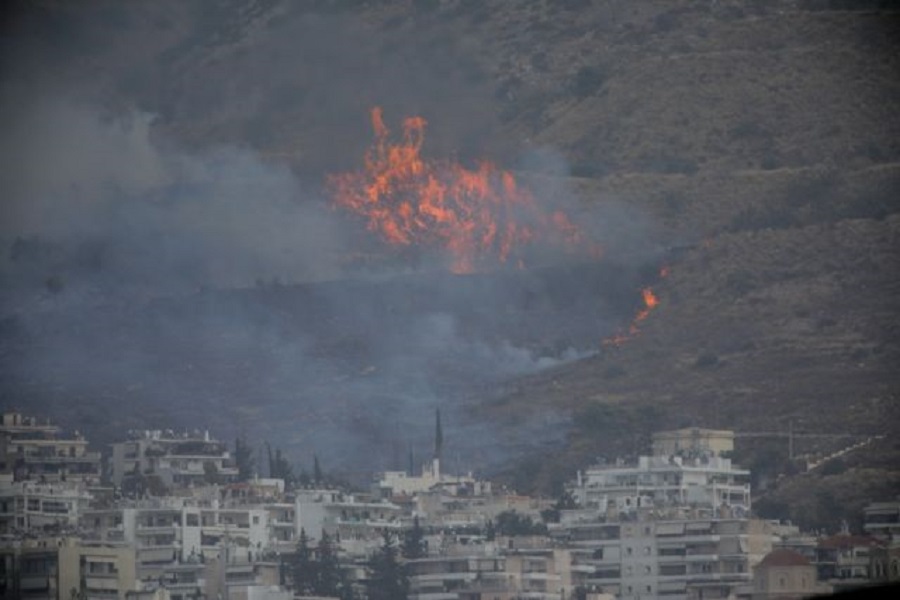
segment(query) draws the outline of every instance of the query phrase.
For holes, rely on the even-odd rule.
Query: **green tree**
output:
[[[426,549],[424,537],[424,532],[420,525],[418,515],[413,519],[413,527],[404,534],[404,538],[401,550],[403,558],[412,559],[421,558],[426,555]]]
[[[558,523],[560,520],[562,510],[568,510],[577,508],[577,503],[574,497],[570,491],[565,491],[557,500],[552,508],[541,511],[541,517],[545,523]]]
[[[315,589],[318,577],[318,572],[317,565],[314,561],[305,529],[301,529],[295,552],[289,564],[294,591],[301,595],[306,595],[315,593]]]
[[[493,520],[488,520],[486,524],[485,531],[485,537],[486,541],[495,541],[497,532]]]
[[[236,466],[238,470],[238,481],[247,481],[251,479],[253,475],[253,462],[252,449],[241,437],[235,438],[235,451],[234,453]]]
[[[497,534],[505,536],[541,535],[546,533],[546,527],[542,522],[535,523],[530,516],[520,514],[513,510],[508,510],[497,515],[496,530]]]
[[[343,580],[338,558],[335,547],[329,535],[323,532],[317,548],[317,557],[316,582],[314,593],[323,596],[340,596]]]
[[[273,455],[271,447],[267,443],[267,449],[269,468],[269,473],[270,477],[284,479],[286,488],[292,488],[296,480],[295,476],[293,472],[293,468],[289,461],[284,457],[280,449],[276,448]]]
[[[218,468],[215,463],[208,461],[203,463],[204,479],[205,483],[212,485],[220,483],[220,476]]]
[[[313,475],[313,481],[317,486],[321,484],[323,480],[323,475],[320,464],[319,459],[317,454],[314,454]]]
[[[398,559],[398,552],[394,542],[393,535],[387,529],[383,533],[383,544],[370,560],[368,567],[368,579],[366,585],[368,600],[401,600],[407,597],[409,585],[408,580]]]

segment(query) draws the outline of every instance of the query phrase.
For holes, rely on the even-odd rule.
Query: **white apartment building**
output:
[[[658,509],[660,515],[678,509],[701,508],[724,511],[733,516],[749,516],[751,506],[750,491],[750,471],[733,467],[730,459],[708,454],[693,457],[671,456],[640,456],[637,465],[599,465],[578,473],[576,482],[569,489],[581,507],[598,509],[610,517],[625,514],[634,514],[641,509]]]
[[[725,598],[750,581],[751,570],[772,547],[773,534],[770,523],[750,519],[750,471],[735,467],[726,455],[732,448],[732,432],[688,429],[654,435],[654,450],[666,454],[640,457],[636,464],[600,464],[579,474],[569,489],[580,508],[562,511],[560,523],[551,525],[551,534],[573,549],[575,580],[588,589],[614,594],[624,600],[652,597],[676,600]]]
[[[613,594],[625,600],[652,597],[679,600],[693,598],[725,598],[750,581],[752,568],[771,550],[772,536],[769,522],[746,519],[700,518],[679,520],[632,520],[617,522],[600,521],[562,524],[552,530],[554,537],[561,537],[572,550],[574,581],[586,588]]]
[[[71,438],[63,437],[59,427],[48,422],[39,422],[36,418],[23,415],[17,412],[7,412],[0,415],[0,474],[12,474],[15,480],[32,480],[42,482],[79,482],[90,485],[99,483],[101,474],[101,453],[88,450],[88,441],[76,432]]]
[[[369,499],[332,490],[297,490],[295,500],[295,530],[298,535],[302,528],[311,540],[320,539],[323,532],[327,532],[350,557],[365,557],[381,544],[383,530],[398,532],[403,528],[403,509],[398,505],[379,499]]]
[[[80,515],[88,508],[91,496],[83,486],[61,482],[55,483],[39,483],[32,481],[0,481],[0,533],[12,533],[18,531],[36,531],[52,529],[57,531],[68,528],[75,528],[78,524]]]
[[[490,547],[470,548],[469,554],[431,557],[413,560],[407,563],[410,581],[410,600],[480,600],[484,598],[527,598],[537,600],[557,600],[565,595],[566,590],[572,591],[571,578],[567,570],[571,562],[567,550],[555,549],[518,549],[499,551]]]
[[[163,485],[170,488],[201,486],[211,483],[222,483],[234,480],[239,475],[225,443],[210,438],[209,432],[177,433],[170,430],[148,430],[131,433],[130,439],[112,444],[111,477],[114,484],[121,487],[129,476],[152,475],[159,477]]]
[[[115,508],[85,511],[81,522],[83,530],[91,532],[86,538],[97,542],[129,545],[135,553],[137,579],[143,581],[158,579],[173,563],[196,563],[215,558],[227,550],[230,558],[244,562],[259,561],[269,548],[268,512],[262,507],[222,507],[216,502],[199,502],[193,499],[171,497],[134,502]]]
[[[865,533],[872,536],[881,541],[889,543],[900,543],[900,499],[892,501],[871,503],[864,508],[864,529]]]

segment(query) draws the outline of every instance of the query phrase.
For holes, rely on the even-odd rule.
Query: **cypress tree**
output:
[[[398,552],[393,542],[393,535],[386,529],[383,533],[383,544],[371,559],[368,567],[367,596],[369,600],[401,600],[407,597],[409,585],[408,580],[398,559]]]
[[[308,538],[305,529],[301,529],[294,557],[290,564],[291,568],[291,575],[294,591],[302,595],[314,594],[318,578],[318,566],[313,560]]]
[[[425,546],[424,534],[417,515],[413,521],[413,527],[405,533],[402,548],[402,556],[407,559],[414,559],[424,557],[426,553]]]

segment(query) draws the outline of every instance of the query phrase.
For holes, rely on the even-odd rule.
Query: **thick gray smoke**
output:
[[[19,238],[20,255],[7,258],[28,261],[27,246],[56,248],[71,259],[87,246],[95,248],[95,272],[84,274],[93,282],[112,278],[119,285],[153,285],[155,293],[201,286],[248,286],[259,280],[304,281],[336,277],[341,234],[332,215],[316,202],[303,201],[301,188],[292,174],[283,166],[265,163],[254,152],[230,147],[192,154],[170,148],[152,138],[152,115],[132,111],[117,115],[101,115],[98,110],[64,100],[40,98],[37,103],[21,103],[13,96],[2,106],[6,134],[0,143],[0,182],[5,190],[4,213],[0,234],[7,249]]]
[[[558,263],[546,269],[457,277],[431,271],[442,262],[425,255],[374,269],[346,258],[379,249],[360,223],[329,209],[318,187],[325,173],[357,168],[370,137],[367,109],[381,103],[392,125],[413,113],[428,118],[428,152],[437,157],[515,157],[497,133],[497,116],[490,110],[491,80],[452,38],[434,38],[409,15],[378,31],[349,14],[316,15],[289,1],[261,14],[230,10],[231,3],[160,2],[135,5],[76,3],[26,11],[0,41],[0,188],[3,192],[0,236],[0,402],[82,429],[98,444],[112,441],[129,428],[209,427],[215,435],[269,442],[300,462],[318,451],[325,464],[345,471],[404,466],[406,447],[427,448],[434,408],[444,409],[449,452],[470,469],[475,456],[502,462],[506,449],[478,423],[467,422],[465,410],[499,382],[585,356],[634,311],[641,274],[630,264],[578,264],[551,249],[538,249],[535,264]],[[558,153],[538,152],[525,158],[538,198],[570,213],[597,240],[634,238],[636,216],[618,207],[593,220],[563,182],[567,168]],[[523,438],[535,443],[562,435],[553,418],[533,424]]]

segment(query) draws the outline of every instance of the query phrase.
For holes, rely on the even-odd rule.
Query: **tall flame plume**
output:
[[[561,211],[543,212],[531,192],[517,184],[513,174],[483,160],[472,170],[450,160],[426,160],[421,153],[427,121],[421,117],[407,117],[402,124],[402,139],[393,143],[380,107],[370,110],[375,139],[365,156],[365,170],[329,176],[328,183],[335,205],[361,216],[369,229],[390,245],[397,247],[439,248],[449,253],[451,270],[459,274],[491,268],[514,261],[519,267],[525,263],[528,248],[538,244],[559,246],[568,252],[598,258],[603,252]]]

